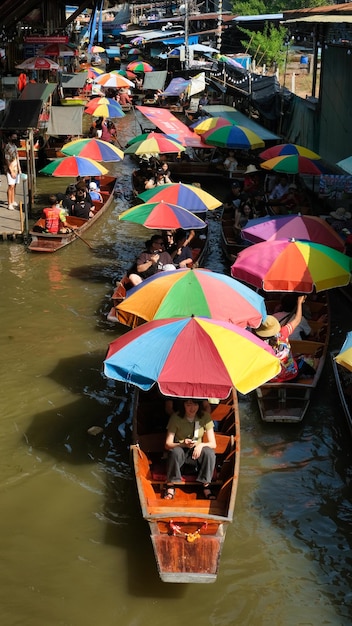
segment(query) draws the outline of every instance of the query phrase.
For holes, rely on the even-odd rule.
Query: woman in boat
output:
[[[174,238],[174,244],[169,252],[173,262],[176,268],[181,268],[190,267],[193,262],[192,252],[191,248],[187,245],[185,243],[187,239],[187,234],[184,230],[176,231]]]
[[[256,216],[250,200],[247,199],[240,204],[239,208],[235,208],[234,229],[236,237],[240,238],[242,228],[247,224],[248,220],[255,218]]]
[[[272,315],[268,315],[262,324],[255,330],[255,334],[261,338],[272,347],[281,364],[281,370],[277,376],[270,381],[273,382],[282,382],[291,381],[296,378],[300,374],[299,365],[293,356],[289,339],[293,332],[301,322],[302,316],[302,307],[307,297],[302,295],[297,298],[297,305],[295,314],[292,320],[281,327],[279,320]]]
[[[209,486],[213,476],[215,465],[215,457],[216,442],[213,422],[209,413],[203,411],[200,401],[190,398],[183,401],[183,405],[179,411],[171,416],[168,425],[165,446],[168,451],[167,472],[167,483],[163,498],[170,500],[174,498],[175,492],[174,484],[182,481],[181,469],[185,464],[195,466],[197,473],[196,481],[203,485],[203,494],[206,499],[216,499]],[[207,442],[202,441],[205,431],[207,435]]]

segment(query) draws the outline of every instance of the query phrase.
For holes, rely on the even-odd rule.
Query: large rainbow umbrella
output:
[[[171,137],[162,133],[151,132],[146,139],[130,144],[125,150],[125,154],[134,154],[138,155],[147,154],[154,154],[177,153],[184,151],[185,147],[178,141]]]
[[[235,68],[240,69],[245,72],[245,69],[239,62],[232,58],[221,54],[216,56],[216,60],[219,62],[222,62]]]
[[[100,97],[96,97],[91,99],[85,108],[85,113],[92,115],[96,117],[119,118],[125,115],[119,103],[115,100],[111,98]]]
[[[95,78],[102,74],[103,74],[103,70],[101,68],[95,67],[88,67],[88,68],[80,70],[79,74],[80,73],[83,72],[87,72],[88,74],[88,78],[91,80],[95,80]]]
[[[135,87],[134,83],[125,77],[119,74],[110,72],[108,73],[102,74],[95,79],[95,83],[100,85],[104,87],[109,87],[117,89],[127,87]]]
[[[180,206],[170,204],[163,201],[159,202],[140,204],[125,211],[119,215],[119,220],[137,223],[143,225],[147,228],[154,229],[176,229],[180,228],[185,229],[204,229],[206,225],[203,220],[199,218],[191,212]]]
[[[295,155],[283,155],[271,158],[260,164],[263,169],[270,170],[276,172],[288,174],[302,174],[319,175],[330,172],[321,162],[320,159],[313,159],[297,154]]]
[[[255,243],[280,239],[287,239],[292,238],[311,241],[331,247],[343,253],[345,245],[342,239],[330,225],[326,221],[319,217],[307,215],[284,215],[282,216],[268,217],[249,220],[242,230],[240,235],[246,240]]]
[[[304,147],[297,144],[287,143],[283,144],[279,144],[271,147],[263,151],[258,155],[264,160],[268,160],[272,158],[280,156],[293,155],[298,155],[306,157],[312,159],[320,159],[321,157],[316,153]]]
[[[153,67],[151,65],[144,61],[133,61],[127,65],[127,69],[136,73],[145,73],[153,71]]]
[[[145,191],[137,196],[145,202],[154,201],[154,202],[163,200],[179,206],[185,207],[190,211],[197,213],[205,212],[208,210],[213,210],[221,206],[222,202],[217,199],[212,195],[202,189],[194,186],[181,183],[170,183]]]
[[[129,49],[129,50],[127,54],[130,55],[137,55],[142,54],[141,50],[138,48],[133,48]]]
[[[349,282],[352,266],[352,258],[330,247],[312,242],[291,239],[260,242],[247,248],[239,253],[237,258],[231,269],[232,276],[265,291],[311,293],[314,289],[318,292],[336,287],[346,286]]]
[[[99,163],[91,159],[77,156],[70,156],[62,158],[56,159],[52,161],[42,169],[41,168],[40,173],[57,177],[97,176],[100,176],[108,173],[108,170]]]
[[[126,77],[128,79],[134,81],[132,80],[136,79],[136,75],[132,72],[128,70],[122,69],[118,70],[113,70],[109,73],[113,74],[115,73],[122,76],[122,77]]]
[[[223,126],[214,130],[210,130],[202,135],[203,141],[208,145],[231,149],[255,149],[264,147],[265,143],[257,134],[245,127],[232,124],[232,125]]]
[[[153,320],[128,332],[111,343],[104,364],[104,372],[107,377],[121,382],[133,384],[143,390],[150,390],[156,382],[162,394],[173,397],[226,398],[234,387],[245,394],[260,386],[279,373],[280,363],[268,345],[243,328],[227,322],[197,317],[190,318]]]
[[[158,319],[195,316],[207,317],[237,324],[244,328],[248,327],[257,328],[267,316],[264,299],[252,289],[228,276],[204,269],[182,269],[175,271],[160,272],[142,282],[141,284],[127,292],[127,297],[116,309],[117,319],[123,323],[129,323],[129,318],[132,314],[133,326],[154,319]]]
[[[335,361],[350,371],[352,371],[352,331],[347,333],[346,338],[343,344],[339,353],[334,357]]]
[[[197,134],[201,135],[207,132],[215,130],[224,126],[232,126],[233,124],[228,120],[224,118],[220,117],[209,117],[204,119],[198,120],[190,126]]]
[[[111,143],[95,138],[81,138],[67,143],[63,146],[62,151],[65,155],[86,157],[97,161],[114,162],[121,161],[124,157],[124,152]]]

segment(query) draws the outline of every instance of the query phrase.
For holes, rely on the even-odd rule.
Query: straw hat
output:
[[[343,207],[339,207],[334,211],[330,212],[330,216],[338,220],[346,220],[351,218],[351,213],[348,211]]]
[[[255,165],[253,164],[249,164],[251,165],[248,165],[245,171],[245,174],[248,174],[260,171],[255,167]]]
[[[259,328],[255,329],[256,334],[260,337],[266,338],[276,336],[280,331],[281,327],[279,322],[273,315],[268,315],[259,327]]]

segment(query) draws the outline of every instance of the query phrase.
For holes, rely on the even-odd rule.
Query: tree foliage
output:
[[[282,67],[284,64],[289,45],[287,35],[287,29],[281,26],[277,27],[272,24],[266,23],[263,32],[255,32],[238,26],[240,31],[246,35],[248,38],[240,41],[245,51],[248,52],[257,65],[264,65],[271,66],[275,63],[278,67]]]
[[[261,0],[245,0],[239,1],[233,0],[232,8],[235,15],[257,15],[275,13],[279,13],[290,10],[320,6],[324,6],[328,4],[334,4],[326,0],[269,0],[265,3]]]

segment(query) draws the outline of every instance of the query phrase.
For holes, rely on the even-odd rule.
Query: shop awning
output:
[[[19,97],[20,100],[39,100],[39,99],[43,102],[48,100],[57,87],[57,83],[50,83],[46,84],[38,83],[28,83],[24,88]]]

